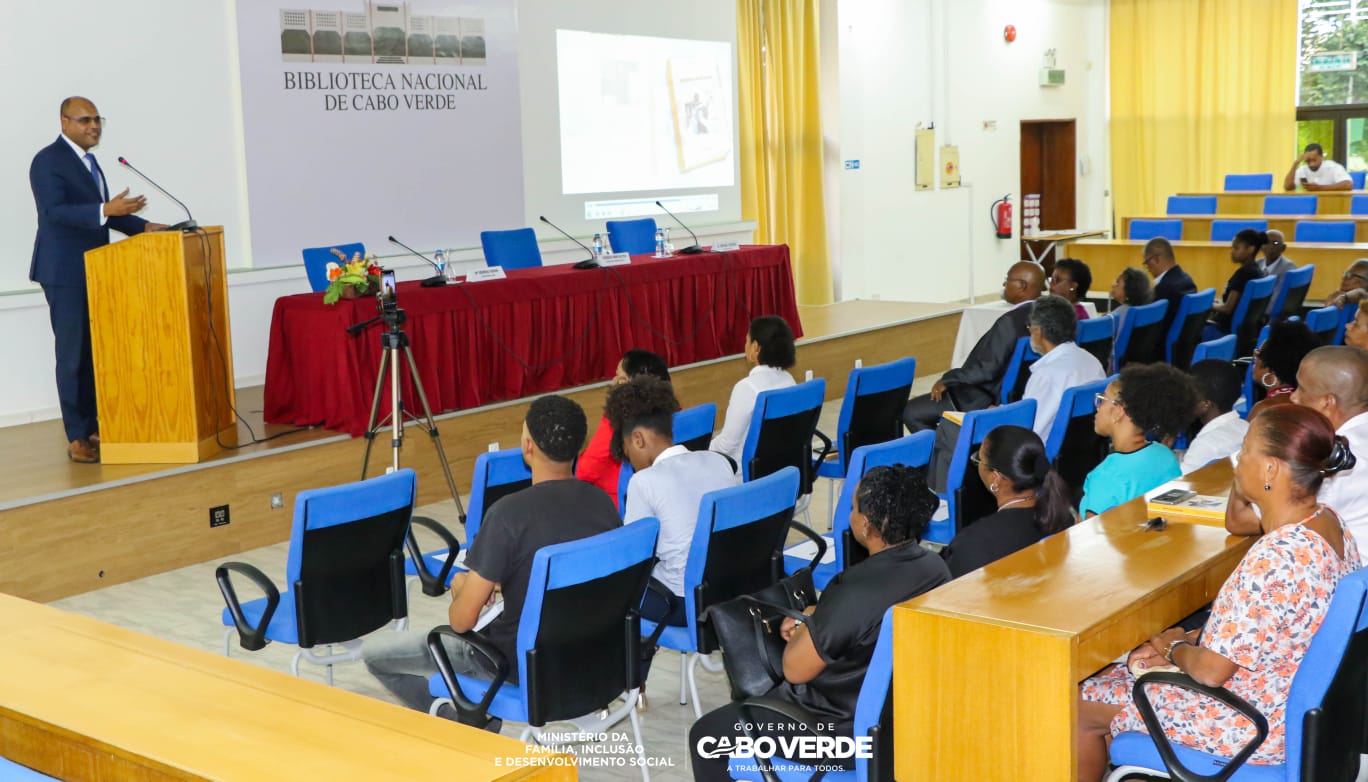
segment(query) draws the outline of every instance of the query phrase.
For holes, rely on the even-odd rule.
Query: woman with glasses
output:
[[[1252,419],[1268,407],[1291,402],[1291,393],[1297,389],[1296,375],[1303,358],[1313,350],[1321,346],[1321,342],[1305,323],[1300,321],[1285,321],[1269,326],[1269,336],[1261,346],[1253,352],[1252,376],[1257,394],[1259,388],[1264,391],[1264,397],[1251,408],[1247,418]]]
[[[1347,324],[1344,335],[1344,344],[1368,351],[1368,299],[1358,303],[1355,318]]]
[[[1216,339],[1230,331],[1232,318],[1245,288],[1249,282],[1264,276],[1264,271],[1258,260],[1259,251],[1269,242],[1267,233],[1249,227],[1238,232],[1231,242],[1231,259],[1238,267],[1228,280],[1221,302],[1214,305],[1212,311],[1211,329],[1203,335],[1204,339]]]
[[[1062,297],[1074,306],[1077,319],[1081,321],[1089,318],[1088,312],[1080,303],[1086,296],[1092,282],[1092,274],[1086,263],[1078,259],[1067,258],[1058,260],[1048,281],[1048,293]]]
[[[1117,379],[1109,384],[1105,392],[1096,396],[1095,432],[1111,439],[1113,451],[1085,478],[1080,512],[1085,517],[1102,513],[1181,475],[1179,461],[1169,446],[1191,422],[1196,405],[1196,396],[1189,377],[1169,364],[1131,364],[1124,368]]]

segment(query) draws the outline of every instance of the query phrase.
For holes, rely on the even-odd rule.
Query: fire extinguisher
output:
[[[997,238],[1008,239],[1012,237],[1012,207],[1010,201],[1010,193],[993,203],[990,209],[990,217],[996,231]]]

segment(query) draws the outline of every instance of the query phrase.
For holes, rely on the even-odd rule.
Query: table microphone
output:
[[[586,250],[591,255],[588,259],[575,263],[572,268],[581,269],[585,269],[600,268],[591,249],[582,242],[550,221],[544,216],[539,216],[539,220],[545,223]]]
[[[167,230],[172,231],[188,232],[197,230],[198,226],[187,206],[182,202],[132,165],[124,157],[120,156],[116,158],[120,164],[132,171],[138,176],[150,184],[156,189],[179,205],[186,213],[188,219],[173,225],[169,226]]]
[[[704,252],[699,244],[697,235],[673,213],[661,203],[658,199],[655,204],[668,214],[682,227],[689,232],[695,244],[679,250],[679,254],[698,254]]]
[[[437,265],[434,261],[398,240],[392,235],[387,237],[389,242],[396,244],[403,248],[413,255],[422,259],[431,265],[438,272],[435,276],[425,279],[420,283],[421,287],[437,287],[447,285],[447,280],[443,269]]]

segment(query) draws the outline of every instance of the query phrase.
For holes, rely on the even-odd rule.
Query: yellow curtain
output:
[[[1116,216],[1163,214],[1167,196],[1181,192],[1220,191],[1225,174],[1272,172],[1278,190],[1294,155],[1298,21],[1298,0],[1110,0],[1110,76],[1112,181]]]
[[[823,140],[819,104],[819,0],[738,0],[738,62],[741,193],[743,218],[758,222],[757,243],[788,243],[792,254],[797,299],[801,304],[823,304],[832,301],[832,282],[829,266],[823,194]]]

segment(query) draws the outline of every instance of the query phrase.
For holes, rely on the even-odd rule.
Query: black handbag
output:
[[[783,619],[805,620],[804,609],[817,603],[811,568],[806,567],[751,595],[744,595],[709,607],[705,613],[723,651],[723,663],[730,682],[732,700],[737,701],[766,694],[783,680],[782,658],[786,644],[779,632]]]

